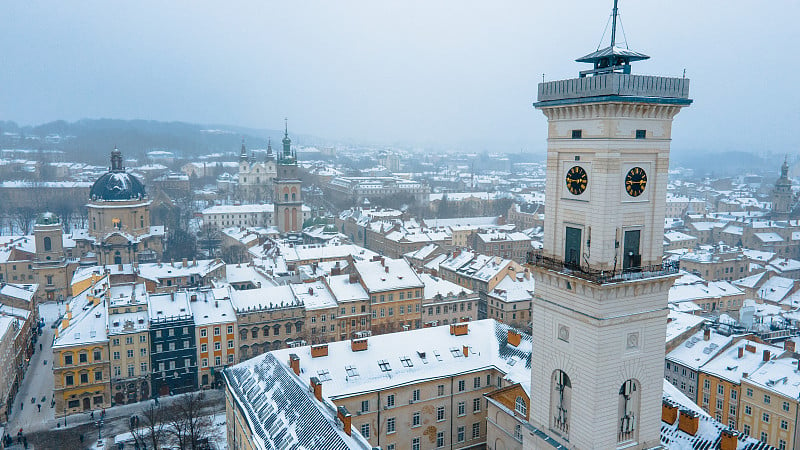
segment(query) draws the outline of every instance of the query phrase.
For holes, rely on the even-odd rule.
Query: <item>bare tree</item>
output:
[[[166,409],[158,406],[154,402],[150,402],[146,408],[138,415],[131,416],[129,424],[129,429],[136,444],[141,448],[145,448],[149,445],[152,449],[160,449],[166,433],[165,430],[167,419]]]
[[[198,450],[204,442],[206,442],[211,435],[213,430],[213,416],[202,414],[202,395],[197,393],[188,393],[171,405],[167,410],[167,431],[174,439],[179,448],[184,449]]]

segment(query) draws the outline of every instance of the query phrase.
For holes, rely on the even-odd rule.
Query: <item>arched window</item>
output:
[[[263,334],[265,337],[270,335],[270,328],[272,328],[268,325],[265,325],[263,328]]]
[[[560,370],[553,371],[550,405],[550,416],[551,428],[558,432],[567,439],[568,437],[571,414],[571,383],[570,379],[566,373]]]
[[[514,437],[517,441],[522,442],[523,438],[522,433],[521,426],[520,424],[516,424],[514,430]]]
[[[248,330],[243,328],[243,329],[240,330],[240,340],[246,340],[247,338]]]
[[[618,442],[623,442],[636,441],[638,437],[638,417],[640,402],[640,385],[635,379],[629,379],[622,384],[619,390],[618,435]]]
[[[285,325],[286,333],[289,334],[291,333],[292,325],[291,323],[286,323]]]
[[[523,397],[521,396],[517,396],[515,402],[515,411],[521,415],[525,416],[527,413],[527,406]]]
[[[277,324],[273,326],[273,328],[274,336],[278,336],[280,333],[280,325]]]
[[[251,329],[252,336],[254,339],[258,337],[258,329],[259,328],[255,327]]]
[[[52,247],[51,237],[44,237],[43,242],[44,247],[44,251],[51,251]]]

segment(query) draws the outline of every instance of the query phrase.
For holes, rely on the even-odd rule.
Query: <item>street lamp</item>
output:
[[[65,403],[64,410],[64,425],[66,429],[67,423],[67,407]]]
[[[97,421],[98,431],[98,442],[101,441],[101,432],[103,424],[103,419],[101,418]]]

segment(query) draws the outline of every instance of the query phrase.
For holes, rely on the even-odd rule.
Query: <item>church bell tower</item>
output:
[[[288,121],[286,121],[285,132],[283,140],[283,150],[278,154],[277,169],[277,175],[275,180],[274,223],[281,234],[301,231],[303,222],[301,182],[299,178],[296,153],[291,149],[291,140],[288,135]]]
[[[617,5],[614,1],[611,44],[577,60],[594,65],[591,69],[580,72],[577,78],[540,83],[535,107],[548,118],[548,138],[544,245],[541,253],[530,253],[528,261],[536,280],[532,311],[534,340],[538,349],[532,362],[531,425],[564,446],[578,449],[651,448],[659,445],[668,290],[676,277],[677,267],[662,264],[664,220],[672,121],[680,109],[689,105],[689,79],[631,75],[631,63],[650,58],[616,43]]]

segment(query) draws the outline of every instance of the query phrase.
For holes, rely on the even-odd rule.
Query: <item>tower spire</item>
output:
[[[614,0],[614,4],[612,14],[613,15],[612,20],[612,30],[610,46],[612,48],[615,48],[616,26],[618,11],[618,0]]]
[[[246,161],[247,159],[247,154],[244,137],[242,137],[241,147],[240,154],[240,160],[242,161]]]

